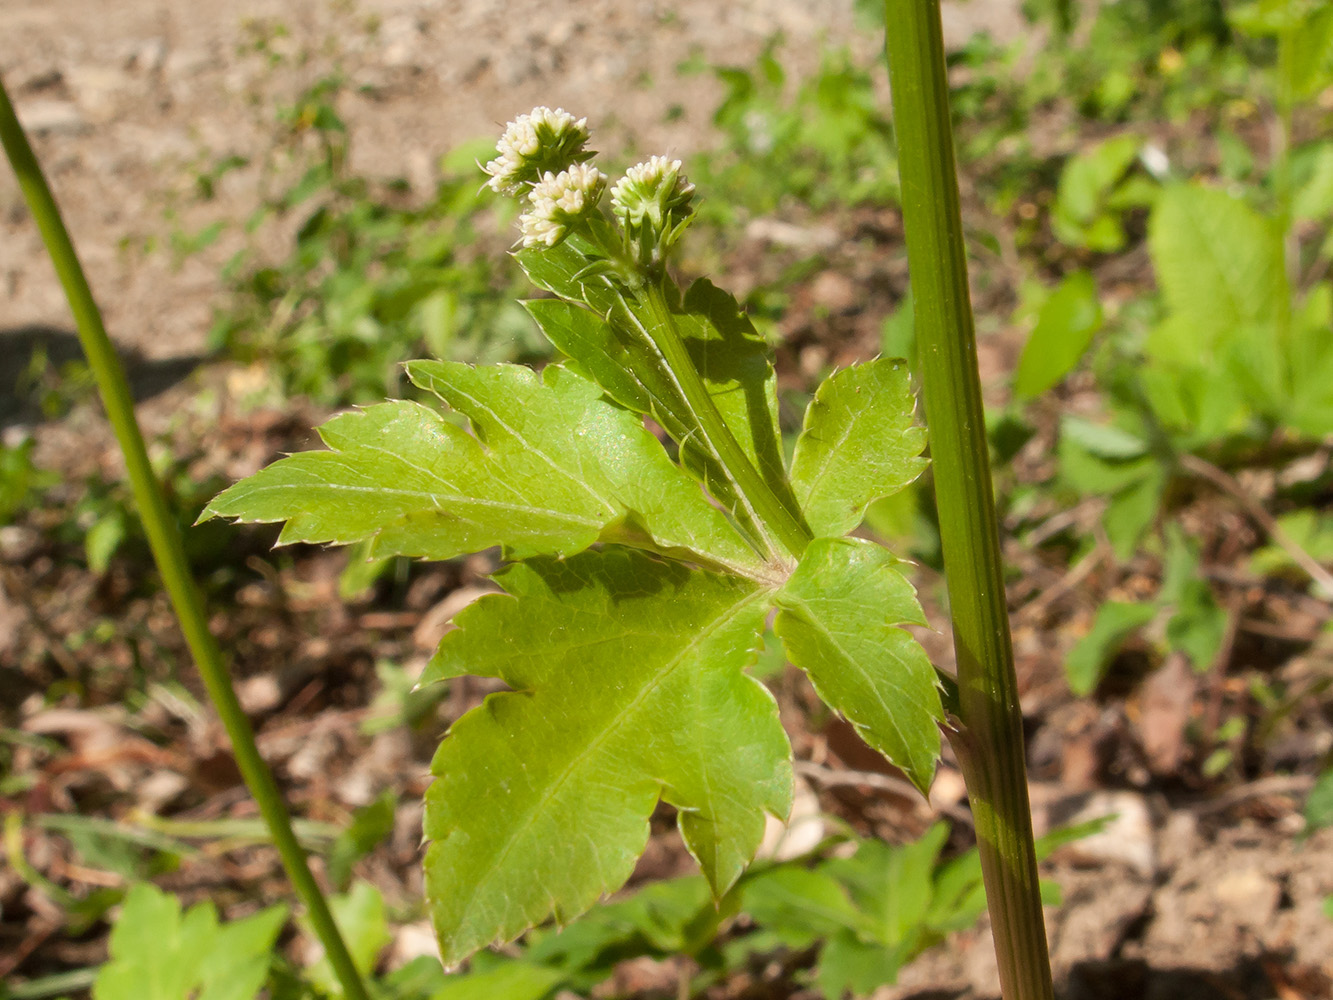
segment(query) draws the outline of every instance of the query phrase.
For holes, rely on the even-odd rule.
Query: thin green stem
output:
[[[131,486],[158,569],[207,690],[231,742],[240,772],[258,805],[285,868],[349,1000],[367,1000],[367,993],[294,832],[281,794],[256,745],[253,730],[235,694],[220,649],[208,628],[203,601],[188,567],[179,530],[154,473],[135,417],[131,392],[55,200],[3,86],[0,81],[0,139],[69,301],[81,345],[97,382],[108,417],[123,454]]]
[[[732,435],[693,362],[678,331],[665,294],[660,284],[651,280],[642,287],[641,293],[653,321],[650,335],[691,410],[697,419],[707,444],[727,472],[761,530],[774,533],[777,541],[792,557],[799,558],[811,539],[810,532],[767,483]]]
[[[886,0],[886,36],[903,205],[925,405],[958,668],[958,731],[954,739],[973,810],[1003,992],[1007,1000],[1051,1000],[1053,993],[1025,775],[1023,730],[1009,628],[963,239],[938,0]]]
[[[100,967],[88,967],[50,975],[11,987],[6,987],[0,995],[6,1000],[44,1000],[49,997],[65,996],[90,989],[96,980]]]
[[[1278,314],[1276,318],[1278,339],[1284,357],[1291,357],[1293,297],[1298,293],[1300,284],[1298,236],[1293,225],[1293,197],[1291,149],[1296,101],[1294,76],[1298,25],[1283,28],[1278,37],[1276,114],[1272,169],[1277,209],[1281,255],[1287,284],[1286,294],[1280,296]],[[1292,373],[1287,371],[1287,391],[1292,392],[1290,381]]]

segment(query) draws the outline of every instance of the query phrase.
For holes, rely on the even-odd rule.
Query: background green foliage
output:
[[[1215,486],[1198,463],[1273,486],[1262,498],[1287,544],[1268,534],[1238,562],[1250,583],[1327,600],[1291,547],[1326,565],[1333,559],[1330,471],[1317,462],[1333,429],[1333,110],[1318,99],[1333,83],[1333,12],[1321,4],[1107,1],[1088,14],[1078,4],[1032,2],[1030,13],[1052,43],[1034,55],[978,37],[953,54],[954,100],[984,332],[1025,334],[1011,382],[993,387],[989,424],[1007,528],[1061,573],[1101,559],[1091,610],[1065,642],[1068,687],[1078,696],[1099,697],[1135,657],[1151,668],[1178,654],[1201,674],[1217,668],[1235,620],[1229,583],[1208,571],[1216,540],[1180,515]],[[341,107],[350,85],[334,71],[275,113],[267,195],[252,217],[177,235],[172,253],[202,252],[228,227],[256,237],[223,273],[229,293],[216,318],[213,344],[221,357],[265,368],[282,394],[304,394],[320,411],[414,392],[400,362],[427,355],[454,362],[543,362],[541,333],[562,322],[552,305],[516,306],[526,284],[505,254],[511,210],[480,189],[473,162],[489,139],[444,156],[431,192],[351,172]],[[894,846],[842,835],[803,859],[755,868],[714,908],[699,876],[638,887],[563,929],[536,929],[511,953],[479,955],[463,974],[446,978],[434,959],[419,959],[375,980],[385,997],[550,997],[563,988],[584,994],[630,956],[689,956],[697,992],[760,957],[813,950],[807,977],[831,996],[892,982],[899,965],[982,911],[975,860],[937,826],[919,841]],[[720,143],[686,165],[703,192],[702,229],[684,258],[736,252],[746,220],[854,217],[857,208],[896,201],[895,153],[879,61],[831,51],[801,79],[783,61],[791,43],[775,39],[753,66],[691,67],[715,74],[725,89],[714,116]],[[91,987],[98,998],[199,989],[202,996],[334,997],[338,988],[317,961],[293,960],[283,914],[243,902],[232,922],[138,884],[123,898],[107,964],[73,986],[11,995],[57,995]],[[8,438],[0,448],[0,525],[51,529],[56,555],[104,574],[117,563],[140,568],[146,559],[122,490],[99,477],[72,485],[42,466],[32,441]],[[1205,789],[1258,774],[1270,743],[1300,699],[1326,699],[1326,688],[1297,688],[1254,669],[1243,676],[1251,693],[1212,735],[1196,733],[1188,780]],[[393,802],[378,802],[311,843],[329,855],[331,880],[349,893],[337,907],[367,970],[381,971],[381,944],[393,926],[423,916],[355,877],[358,865],[390,832]],[[72,832],[84,862],[138,881],[172,870],[196,846],[120,823]],[[913,487],[871,510],[868,526],[931,565],[930,507]],[[219,481],[195,476],[193,456],[163,464],[183,523],[191,523]],[[746,305],[779,330],[798,289],[825,261],[786,270],[779,295],[759,287]],[[911,358],[910,302],[897,287],[883,308],[885,352]],[[48,887],[81,932],[114,914],[119,890],[77,898]],[[783,384],[781,428],[791,448],[811,386]],[[1310,829],[1329,824],[1330,778],[1325,771],[1305,809]],[[196,559],[218,567],[227,535],[193,531]],[[197,177],[200,198],[238,163],[223,156]],[[1091,508],[1103,540],[1063,519]],[[291,234],[276,254],[258,238],[271,224]],[[22,775],[6,775],[6,794],[26,790]],[[810,597],[793,588],[782,613]]]

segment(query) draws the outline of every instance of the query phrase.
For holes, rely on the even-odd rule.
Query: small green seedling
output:
[[[267,981],[274,943],[288,915],[285,906],[274,906],[241,920],[221,924],[214,906],[205,901],[182,913],[179,900],[144,882],[131,887],[110,939],[110,961],[101,968],[93,987],[93,1000],[179,1000],[183,997],[195,997],[199,1000],[252,1000]]]

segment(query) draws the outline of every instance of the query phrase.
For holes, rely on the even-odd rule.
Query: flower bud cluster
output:
[[[608,180],[597,168],[585,162],[595,154],[585,148],[590,137],[585,118],[576,119],[566,111],[542,106],[509,122],[497,145],[497,157],[482,168],[489,176],[487,184],[494,192],[519,197],[527,202],[519,221],[524,247],[555,247],[575,228],[596,214]],[[660,262],[691,220],[694,186],[684,177],[681,161],[657,155],[631,168],[612,190],[613,215],[623,226],[627,256],[641,265]]]
[[[540,106],[508,123],[497,145],[498,157],[483,168],[490,177],[487,185],[497,193],[513,196],[521,195],[547,173],[558,173],[573,163],[589,160],[595,153],[585,149],[590,136],[585,118],[577,119],[564,110]]]

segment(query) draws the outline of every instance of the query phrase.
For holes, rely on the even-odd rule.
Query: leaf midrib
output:
[[[554,520],[563,520],[582,527],[599,528],[605,525],[605,521],[580,516],[563,511],[458,494],[449,494],[376,486],[359,486],[348,484],[331,484],[326,482],[322,485],[284,483],[251,487],[246,493],[247,498],[258,494],[293,490],[306,491],[320,488],[334,492],[373,493],[377,495],[393,495],[428,501],[423,509],[446,510],[443,500],[451,504],[467,505],[509,512],[543,514]],[[309,515],[309,511],[300,511],[293,515],[279,515],[271,520],[292,520],[303,515]],[[210,511],[224,517],[235,516],[210,506]],[[395,513],[396,518],[410,512]]]
[[[450,390],[485,413],[516,442],[524,449],[536,457],[567,481],[575,486],[613,516],[617,513],[615,507],[586,484],[582,477],[558,464],[550,455],[530,442],[528,438],[509,423],[491,406],[470,393],[454,385],[449,385]],[[489,461],[501,464],[503,448],[485,447],[485,452]]]

